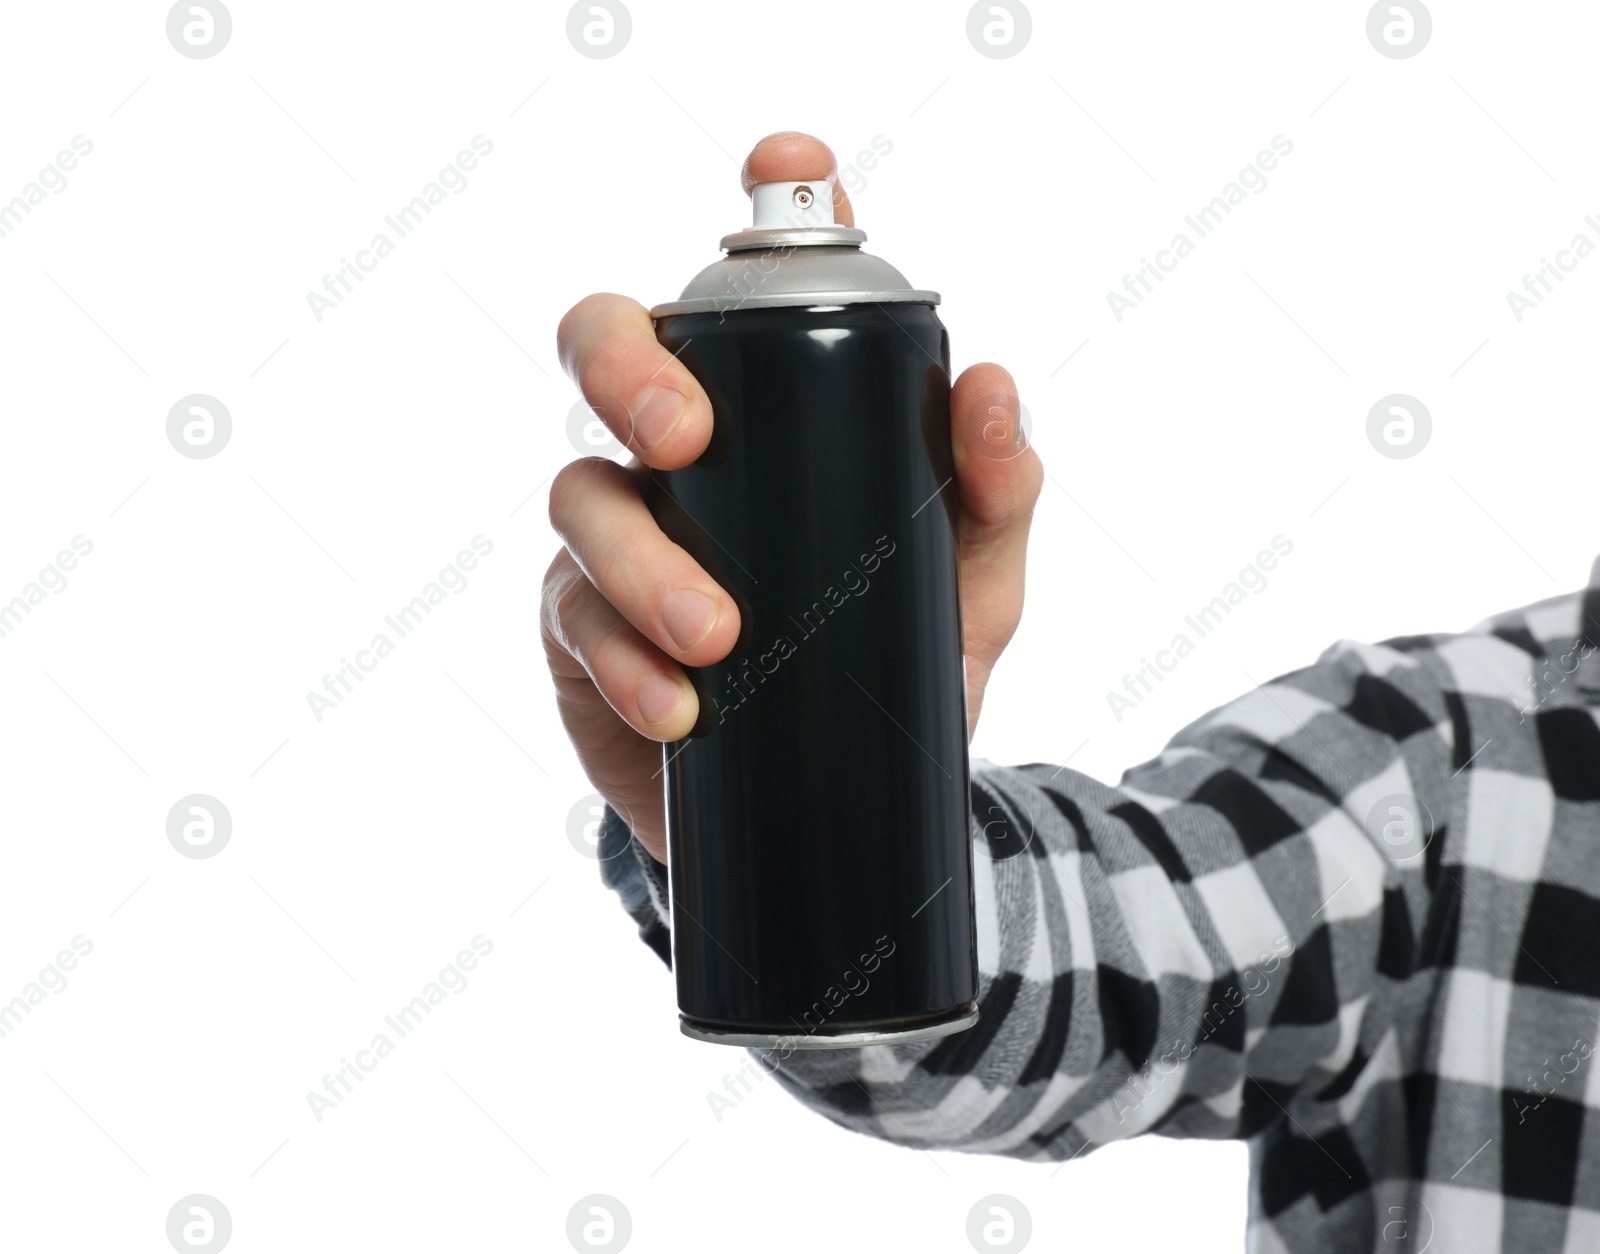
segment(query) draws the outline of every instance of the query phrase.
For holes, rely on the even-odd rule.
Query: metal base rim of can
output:
[[[870,1045],[906,1043],[937,1038],[963,1031],[975,1024],[980,1016],[975,1004],[951,1018],[909,1029],[864,1031],[823,1036],[815,1033],[777,1034],[727,1031],[696,1026],[680,1015],[680,1029],[685,1036],[705,1042],[754,1048],[787,1049],[803,1049],[858,1048]]]

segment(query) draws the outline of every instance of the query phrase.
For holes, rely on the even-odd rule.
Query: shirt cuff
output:
[[[669,924],[668,868],[649,853],[618,812],[607,803],[600,826],[597,852],[602,881],[617,894],[624,908],[637,924],[641,939],[653,949],[668,967],[672,966]]]

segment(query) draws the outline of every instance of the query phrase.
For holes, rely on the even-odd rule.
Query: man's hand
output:
[[[697,720],[697,697],[681,665],[706,666],[724,657],[739,638],[739,613],[732,599],[687,553],[663,534],[644,504],[639,484],[650,468],[673,470],[692,463],[705,450],[712,430],[711,404],[686,367],[657,344],[648,311],[628,297],[596,293],[568,311],[558,328],[558,352],[589,404],[636,458],[625,468],[603,458],[580,458],[557,474],[550,492],[550,521],[565,543],[545,574],[540,625],[562,719],[595,788],[628,820],[646,848],[660,861],[666,859],[661,742],[681,739]],[[1027,535],[1043,478],[1042,464],[1021,433],[1016,387],[1006,370],[988,363],[971,366],[954,382],[951,408],[953,449],[960,499],[957,536],[970,737],[976,725],[989,675],[1021,619]],[[838,177],[832,151],[813,137],[785,131],[758,142],[741,172],[746,192],[757,183]],[[835,221],[855,225],[848,197],[835,185]]]

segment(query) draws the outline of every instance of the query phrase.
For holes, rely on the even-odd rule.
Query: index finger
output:
[[[611,293],[596,293],[579,302],[562,319],[557,331],[558,351],[563,367],[583,392],[586,401],[618,439],[650,467],[669,470],[686,466],[703,452],[711,434],[712,408],[703,390],[684,365],[657,342],[649,312],[635,300]]]
[[[839,182],[837,162],[830,148],[816,137],[798,131],[783,131],[766,136],[754,146],[741,171],[742,187],[748,195],[757,183],[830,179],[833,183],[834,214],[836,225],[854,226],[853,209],[846,193]]]

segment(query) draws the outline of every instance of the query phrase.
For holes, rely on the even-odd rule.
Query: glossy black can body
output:
[[[928,304],[866,304],[682,314],[658,319],[657,338],[695,374],[713,400],[714,434],[706,453],[688,468],[652,473],[647,498],[658,523],[727,589],[742,611],[740,642],[722,663],[690,671],[702,708],[694,733],[664,748],[673,944],[680,1012],[690,1035],[801,1038],[812,1044],[863,1034],[935,1033],[974,1015],[977,990],[964,673],[955,548],[948,335]]]

